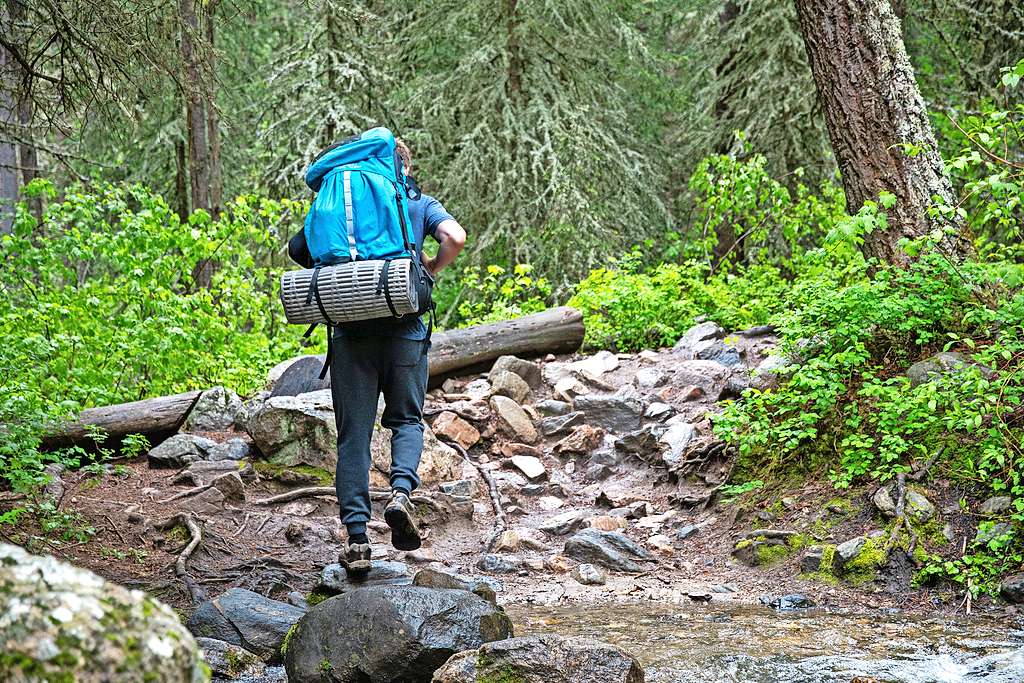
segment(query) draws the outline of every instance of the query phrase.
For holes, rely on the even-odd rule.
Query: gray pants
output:
[[[428,376],[427,342],[382,336],[349,337],[337,335],[332,344],[331,385],[338,436],[338,459],[336,473],[336,487],[342,521],[350,534],[363,533],[370,518],[369,472],[371,467],[371,444],[379,397],[383,394],[385,404],[381,424],[392,431],[390,485],[412,491],[420,484],[417,470],[422,453],[424,429],[422,415]]]

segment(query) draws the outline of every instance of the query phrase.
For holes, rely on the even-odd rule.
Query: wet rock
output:
[[[995,375],[989,368],[974,361],[960,352],[940,352],[927,359],[915,363],[908,368],[907,375],[911,382],[911,386],[915,387],[948,374],[961,371],[969,367],[976,368],[984,377],[991,378]]]
[[[1000,515],[1010,510],[1012,503],[1012,499],[1007,496],[995,496],[987,499],[982,503],[979,509],[980,514],[986,516],[995,516]]]
[[[867,543],[867,539],[861,535],[839,544],[836,548],[833,557],[833,571],[838,574],[843,571],[844,567],[859,556]]]
[[[724,329],[716,323],[708,321],[695,325],[685,332],[676,343],[673,348],[673,352],[689,358],[693,358],[695,353],[694,349],[699,343],[724,337],[725,333]]]
[[[480,441],[480,432],[470,423],[451,411],[444,411],[437,416],[432,424],[432,428],[436,435],[457,443],[467,450]]]
[[[586,415],[588,424],[600,427],[608,431],[623,433],[635,430],[640,427],[640,419],[643,412],[643,404],[635,398],[614,394],[578,396],[575,400],[575,407]]]
[[[429,682],[435,670],[456,653],[476,648],[490,641],[506,639],[512,635],[511,622],[504,612],[491,603],[468,591],[389,586],[365,588],[328,600],[312,608],[300,621],[288,644],[285,660],[289,683],[321,683],[327,675],[334,683],[400,683]]]
[[[606,576],[599,568],[592,564],[588,563],[583,563],[576,566],[571,573],[572,577],[579,583],[585,585],[604,585],[606,582]]]
[[[1024,604],[1024,573],[1006,577],[1000,584],[1000,596],[1005,600],[1011,603],[1018,604]]]
[[[412,585],[426,588],[464,590],[474,593],[496,606],[496,592],[501,584],[486,577],[465,576],[443,572],[435,569],[427,568],[416,572],[412,581]]]
[[[807,609],[816,607],[816,603],[808,597],[802,594],[792,594],[779,597],[764,597],[760,598],[761,603],[781,611],[785,611],[801,609]]]
[[[563,535],[571,533],[576,530],[582,525],[585,518],[585,513],[580,510],[571,510],[545,520],[538,525],[538,529],[546,533],[553,535]]]
[[[729,367],[740,365],[742,363],[739,351],[736,347],[721,340],[716,339],[712,340],[705,340],[697,343],[691,348],[696,359],[715,361]]]
[[[150,467],[159,468],[180,468],[199,460],[204,460],[211,449],[216,446],[216,442],[196,435],[182,433],[173,435],[149,451],[147,456],[147,460]]]
[[[542,385],[543,381],[542,372],[540,366],[536,363],[518,358],[509,354],[498,358],[493,365],[490,371],[491,375],[500,372],[505,371],[514,373],[526,382],[530,389],[537,389]]]
[[[651,454],[660,450],[659,442],[658,438],[650,427],[646,427],[641,429],[630,432],[621,436],[614,441],[615,448],[625,453],[639,456],[642,460],[647,460]]]
[[[214,638],[242,647],[269,662],[278,659],[281,645],[288,631],[304,613],[302,609],[241,588],[232,588],[214,599],[202,602],[187,622],[187,627],[197,636]]]
[[[619,367],[619,361],[616,355],[608,351],[601,351],[589,357],[572,363],[568,366],[573,370],[580,372],[591,377],[598,378],[605,373],[613,371]]]
[[[337,435],[330,389],[293,396],[278,396],[268,399],[261,409],[246,423],[245,428],[260,452],[274,464],[291,467],[301,465],[319,468],[333,473],[337,457]]]
[[[519,568],[517,563],[498,555],[489,553],[482,556],[476,564],[477,568],[484,572],[495,573],[513,573],[517,572]]]
[[[584,473],[584,479],[589,482],[598,482],[606,480],[614,474],[615,470],[610,466],[602,464],[592,464],[594,463],[588,465]]]
[[[821,546],[810,546],[801,560],[800,571],[805,574],[818,572],[822,570],[822,565],[824,550]]]
[[[539,481],[547,478],[547,471],[542,461],[537,457],[522,455],[514,456],[510,459],[512,465],[531,481]]]
[[[208,459],[212,461],[221,461],[225,460],[236,461],[243,460],[249,456],[251,449],[248,442],[243,439],[237,437],[221,443],[218,443],[209,450],[208,455]]]
[[[217,432],[231,429],[234,424],[236,414],[242,405],[242,399],[233,391],[220,386],[204,391],[184,421],[183,427],[184,431],[194,431]]]
[[[595,564],[617,571],[637,572],[641,569],[634,559],[646,560],[652,558],[647,551],[620,533],[593,529],[585,529],[576,533],[566,541],[563,555],[574,559]]]
[[[314,588],[314,593],[323,596],[331,596],[345,593],[352,590],[369,586],[396,585],[408,585],[412,583],[412,576],[407,565],[403,562],[380,560],[373,560],[371,571],[363,576],[354,575],[350,577],[339,563],[333,563],[325,566],[321,573],[319,581]]]
[[[666,375],[662,370],[655,368],[642,368],[637,371],[633,381],[640,387],[650,389],[663,385],[667,378]]]
[[[644,683],[644,672],[636,659],[614,646],[596,641],[545,634],[495,642],[483,646],[477,650],[461,653],[449,660],[435,675],[432,683],[475,683],[507,681],[511,683]]]
[[[238,646],[221,640],[200,637],[195,640],[203,652],[204,658],[214,675],[220,678],[234,679],[246,677],[258,677],[263,676],[266,670],[266,665],[260,658]]]
[[[565,415],[571,412],[572,408],[570,404],[563,401],[552,399],[547,399],[539,402],[534,406],[540,414],[546,417],[551,417]]]
[[[505,431],[518,440],[528,443],[534,443],[540,438],[533,424],[529,417],[520,405],[506,396],[495,395],[491,397],[490,402],[492,409],[497,416],[502,427]]]
[[[18,546],[0,544],[0,638],[4,651],[0,659],[0,681],[107,681],[117,671],[117,680],[136,681],[144,680],[198,682],[204,680],[202,660],[196,643],[171,608],[141,591],[128,589],[106,581],[92,572],[62,562],[53,557],[31,555]]]
[[[553,449],[555,453],[563,456],[586,455],[601,445],[605,434],[601,429],[588,424],[575,426],[569,434],[554,445]]]
[[[518,375],[512,372],[505,371],[493,372],[489,375],[493,395],[499,395],[508,397],[519,404],[524,403],[530,394],[530,387],[525,380]]]
[[[548,437],[555,436],[566,433],[573,427],[584,424],[586,420],[582,412],[577,411],[562,415],[547,417],[542,419],[539,424],[539,430],[541,434]]]
[[[460,479],[447,482],[442,482],[439,486],[439,490],[448,495],[458,498],[472,498],[476,491],[476,487],[473,481],[466,479]]]

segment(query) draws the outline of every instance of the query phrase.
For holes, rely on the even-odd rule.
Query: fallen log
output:
[[[76,420],[66,423],[43,438],[43,446],[47,448],[58,448],[73,445],[82,445],[88,441],[87,427],[101,428],[107,435],[107,444],[118,442],[129,434],[141,434],[158,438],[175,433],[179,428],[201,395],[202,391],[193,391],[175,395],[153,398],[127,403],[86,409],[81,412]]]
[[[434,377],[453,374],[458,371],[470,371],[482,369],[502,355],[535,356],[551,353],[566,353],[578,350],[583,341],[585,331],[582,316],[578,310],[568,307],[558,307],[511,320],[442,332],[433,335],[431,349],[429,353],[429,376]]]

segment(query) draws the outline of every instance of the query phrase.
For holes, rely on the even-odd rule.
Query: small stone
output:
[[[697,534],[701,527],[697,525],[685,525],[677,530],[676,535],[677,540],[685,540]]]
[[[639,400],[627,396],[613,394],[609,395],[591,395],[579,396],[575,401],[576,409],[584,412],[589,423],[609,431],[623,433],[635,430],[640,427],[640,419],[643,412],[643,405]]]
[[[540,414],[547,417],[551,417],[565,415],[571,412],[572,408],[570,404],[566,402],[553,399],[546,399],[535,404],[535,407]]]
[[[215,676],[223,679],[254,678],[262,677],[266,670],[266,664],[256,655],[249,652],[237,645],[213,638],[197,637],[196,643],[202,651],[206,662]]]
[[[180,468],[196,461],[205,459],[209,451],[217,444],[212,440],[190,434],[175,434],[150,450],[147,456],[149,467],[167,467]]]
[[[867,539],[862,536],[858,536],[842,543],[836,547],[833,557],[833,568],[835,573],[841,572],[846,564],[857,557],[865,546]]]
[[[468,576],[454,574],[430,568],[418,570],[412,580],[412,585],[430,588],[465,590],[475,593],[492,604],[496,604],[496,592],[502,590],[501,583],[488,577]]]
[[[885,486],[878,489],[872,497],[872,501],[878,511],[887,517],[894,517],[896,510],[896,504],[892,497],[891,487]]]
[[[658,369],[654,368],[641,368],[635,375],[634,380],[638,387],[649,389],[659,386],[665,382],[666,378],[665,373]]]
[[[589,464],[584,474],[585,480],[589,482],[598,482],[606,480],[614,474],[614,469],[605,464]]]
[[[759,599],[762,603],[780,611],[784,611],[800,609],[807,609],[816,607],[816,603],[808,597],[802,594],[791,594],[773,598],[763,597]]]
[[[659,354],[654,351],[649,349],[641,350],[637,357],[644,362],[657,362],[660,358]]]
[[[679,353],[688,358],[694,358],[694,347],[701,342],[716,339],[723,337],[725,333],[723,328],[716,323],[709,321],[697,324],[687,330],[677,342],[673,349],[673,353]]]
[[[1011,498],[1007,496],[995,496],[987,499],[982,503],[979,509],[979,513],[985,516],[995,516],[1000,515],[1006,512],[1011,508],[1012,502]]]
[[[483,571],[493,573],[513,573],[517,572],[519,568],[517,564],[496,554],[485,554],[476,564],[477,568]]]
[[[689,446],[696,434],[696,427],[692,424],[681,422],[670,425],[659,437],[659,441],[666,446],[666,450],[661,454],[661,458],[671,471],[682,465]]]
[[[530,393],[530,386],[518,375],[512,372],[504,371],[492,372],[489,376],[493,395],[497,395],[509,397],[518,404],[522,404],[526,400]]]
[[[606,515],[591,517],[588,521],[589,527],[602,531],[615,531],[626,527],[627,523],[625,519],[621,517],[610,516]]]
[[[993,524],[989,522],[983,522],[979,527],[973,542],[978,545],[984,545],[1000,537],[1012,533],[1012,526],[1008,523],[1004,522],[1000,522]]]
[[[502,426],[506,431],[519,440],[529,443],[534,443],[538,440],[539,436],[532,422],[520,405],[506,396],[496,395],[490,398],[491,407],[497,415]]]
[[[541,558],[527,558],[522,561],[521,566],[525,569],[537,571],[541,571],[545,569],[544,562]]]
[[[444,411],[437,416],[431,426],[435,434],[448,439],[457,443],[467,450],[481,440],[480,432],[471,424],[452,411]]]
[[[513,456],[510,460],[511,464],[533,482],[547,478],[547,471],[542,461],[538,458],[530,456],[521,455],[519,456]]]
[[[619,365],[619,361],[615,354],[608,351],[601,351],[592,356],[570,364],[571,369],[578,371],[592,377],[597,378],[604,374],[616,370]]]
[[[934,504],[922,494],[912,489],[906,490],[906,511],[919,523],[924,523],[934,517],[936,510]]]
[[[541,496],[537,502],[539,508],[544,511],[552,511],[560,508],[564,505],[564,501],[557,497],[553,496]]]
[[[693,350],[694,354],[697,359],[713,361],[717,362],[729,367],[735,366],[741,364],[741,357],[738,349],[733,345],[721,340],[705,340],[694,345]]]
[[[474,482],[467,479],[460,479],[439,484],[439,489],[444,493],[453,497],[466,498],[472,498],[476,489]]]
[[[563,456],[580,455],[586,455],[601,445],[604,438],[604,430],[585,424],[573,428],[572,432],[554,445],[553,449],[555,453]]]
[[[663,420],[672,414],[674,410],[671,405],[658,401],[649,404],[644,414],[644,417],[654,420]]]
[[[506,551],[513,552],[518,550],[520,545],[520,538],[515,530],[506,530],[500,534],[495,543],[493,550],[495,553],[506,552]]]
[[[564,555],[553,555],[544,559],[544,567],[551,571],[558,573],[565,573],[570,571],[570,561]]]
[[[525,381],[529,388],[536,389],[542,385],[543,381],[541,367],[536,363],[522,359],[512,355],[506,355],[498,358],[494,363],[489,374],[492,375],[503,371],[512,372]]]
[[[817,572],[821,570],[821,565],[823,557],[823,548],[820,546],[810,546],[801,560],[800,569],[801,573],[807,574]]]
[[[636,563],[636,559],[648,560],[652,557],[647,551],[619,532],[604,532],[593,529],[583,529],[572,536],[565,543],[564,554],[571,558],[600,565],[616,571],[639,572],[641,567]]]
[[[1006,577],[1001,583],[1000,588],[1000,596],[1005,600],[1014,604],[1024,604],[1024,572]]]
[[[547,436],[554,436],[568,432],[571,428],[585,423],[585,417],[583,413],[578,411],[561,415],[543,418],[539,424],[539,430],[542,435]]]
[[[572,577],[579,583],[585,585],[604,585],[606,582],[606,576],[599,568],[592,564],[588,563],[583,563],[575,567],[572,571]]]
[[[679,391],[679,400],[686,402],[698,401],[706,395],[705,390],[699,386],[690,384],[684,387]]]
[[[580,527],[584,519],[584,512],[577,510],[571,510],[547,519],[540,523],[538,529],[546,533],[554,535],[563,535],[571,533]]]
[[[477,379],[468,383],[463,389],[463,393],[471,398],[482,399],[486,399],[490,397],[492,392],[491,384],[485,379]]]
[[[657,534],[650,537],[647,541],[648,546],[661,554],[670,556],[675,554],[675,549],[672,545],[671,539],[667,535],[661,534]]]
[[[249,443],[243,439],[236,437],[222,443],[219,443],[209,449],[208,458],[211,461],[219,461],[226,460],[237,461],[245,459],[250,453],[251,449]]]

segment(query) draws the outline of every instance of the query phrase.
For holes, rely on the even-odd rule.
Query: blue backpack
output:
[[[418,260],[409,226],[410,222],[406,198],[418,199],[420,195],[414,181],[404,174],[402,161],[396,150],[395,138],[387,128],[377,127],[352,137],[325,150],[311,163],[306,173],[305,182],[317,194],[305,219],[304,233],[309,254],[315,266],[332,265],[349,261],[409,257]]]

